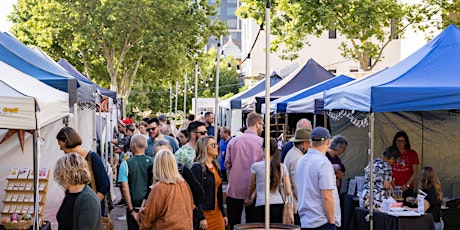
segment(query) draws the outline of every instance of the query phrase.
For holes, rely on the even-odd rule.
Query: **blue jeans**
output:
[[[336,224],[331,224],[327,223],[319,227],[315,228],[301,228],[301,230],[335,230],[337,229],[335,225]]]

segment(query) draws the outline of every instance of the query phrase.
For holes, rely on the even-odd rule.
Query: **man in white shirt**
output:
[[[318,127],[313,129],[310,135],[311,143],[311,147],[305,155],[298,161],[295,173],[298,190],[298,203],[299,213],[301,220],[301,229],[307,229],[334,230],[341,225],[341,218],[340,203],[336,185],[336,179],[334,169],[325,154],[327,149],[330,144],[330,134],[328,130],[322,127]]]

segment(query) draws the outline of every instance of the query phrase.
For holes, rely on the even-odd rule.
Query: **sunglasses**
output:
[[[212,149],[213,148],[216,148],[217,146],[217,144],[215,142],[211,144]]]
[[[193,132],[199,134],[204,135],[208,132],[206,131],[203,131],[199,132]]]
[[[146,128],[147,133],[148,132],[153,131],[159,126],[151,128]]]

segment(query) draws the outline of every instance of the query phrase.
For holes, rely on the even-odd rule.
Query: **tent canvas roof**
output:
[[[111,99],[116,99],[116,92],[104,88],[98,85],[89,79],[84,75],[73,67],[67,60],[63,58],[64,59],[59,60],[57,63],[70,73],[78,79],[86,83],[90,84],[95,85],[97,89],[102,93],[100,94],[113,98]]]
[[[55,66],[51,65],[49,61],[41,55],[35,52],[24,44],[6,32],[0,32],[0,60],[17,69],[55,88],[63,91],[69,93],[69,105],[77,102],[77,89],[78,85],[77,80],[63,69],[56,68]]]
[[[0,70],[2,73],[0,77],[0,128],[31,130],[40,128],[68,115],[69,110],[68,103],[68,94],[51,87],[28,75],[20,71],[1,61],[0,62]],[[36,110],[41,112],[36,114]]]
[[[286,113],[287,111],[288,104],[299,101],[306,105],[308,103],[304,99],[314,94],[321,93],[325,90],[327,90],[344,84],[354,80],[355,79],[344,75],[340,75],[335,77],[317,84],[308,88],[278,99],[271,102],[270,107],[271,112]],[[298,113],[302,113],[301,109],[296,112]],[[303,111],[304,114],[311,111]],[[322,98],[322,94],[317,99]],[[313,102],[314,104],[314,99]]]
[[[456,109],[460,108],[460,100],[457,99],[460,95],[460,78],[457,77],[460,70],[460,31],[455,25],[449,25],[444,31],[413,54],[394,66],[376,74],[375,76],[339,89],[333,89],[325,91],[325,109],[329,110],[338,109],[378,112],[419,111],[437,110]]]
[[[251,88],[237,94],[226,100],[221,103],[224,107],[226,102],[225,101],[229,100],[230,102],[230,109],[241,109],[242,107],[242,99],[244,98],[251,97],[264,90],[265,88],[265,78],[257,83],[252,87]],[[276,72],[273,72],[270,76],[270,86],[274,86],[275,85],[279,82],[283,80],[282,79]]]
[[[76,78],[79,85],[77,92],[78,99],[77,102],[82,103],[90,103],[95,104],[96,102],[96,87],[95,85],[82,80],[70,72],[65,69],[50,57],[42,50],[39,47],[35,46],[32,50],[34,51],[46,59],[49,63],[50,67],[52,66],[57,69],[62,70]]]
[[[298,68],[281,81],[280,83],[270,88],[270,99],[273,100],[281,97],[286,96],[304,89],[316,84],[325,81],[335,76],[332,73],[328,71],[311,58],[307,62]],[[243,107],[252,107],[248,105],[256,103],[256,111],[260,111],[260,107],[262,103],[265,103],[265,91],[263,91],[251,98],[245,98],[242,102],[246,105]]]

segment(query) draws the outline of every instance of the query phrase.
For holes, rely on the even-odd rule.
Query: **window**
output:
[[[236,7],[227,7],[227,15],[230,16],[234,16],[236,11]]]
[[[228,24],[229,29],[237,29],[237,20],[235,19],[228,19],[227,22],[227,26]]]
[[[337,30],[335,29],[333,30],[329,30],[329,39],[336,39],[337,37],[336,38],[337,34]]]
[[[350,72],[358,72],[359,68],[355,66],[351,66],[350,68]]]

